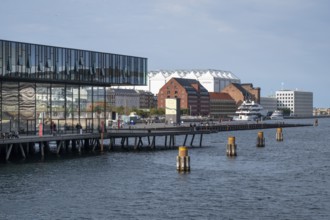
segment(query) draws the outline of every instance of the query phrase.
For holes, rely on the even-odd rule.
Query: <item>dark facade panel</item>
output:
[[[146,58],[91,51],[34,44],[0,40],[0,78],[3,80],[14,81],[37,82],[44,83],[63,84],[63,82],[75,84],[104,86],[115,85],[145,85],[147,73],[147,60]]]

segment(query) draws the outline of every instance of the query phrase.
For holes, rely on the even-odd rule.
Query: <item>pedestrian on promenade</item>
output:
[[[82,127],[78,122],[76,125],[77,132],[79,135],[81,128],[82,130]]]

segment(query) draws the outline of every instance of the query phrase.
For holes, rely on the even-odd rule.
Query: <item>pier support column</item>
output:
[[[44,146],[43,142],[40,142],[39,145],[40,149],[41,159],[44,159],[44,154],[45,156],[44,150]]]
[[[184,146],[180,146],[179,149],[179,153],[177,157],[177,170],[180,171],[190,171],[190,157],[188,155],[188,148]]]
[[[10,144],[9,148],[6,147],[6,161],[8,161],[12,150],[13,144]]]
[[[155,149],[156,145],[156,136],[152,136],[152,138],[151,149]]]
[[[77,150],[77,144],[78,140],[72,140],[72,144],[71,151],[76,152]]]
[[[110,138],[110,141],[109,150],[113,149],[115,146],[115,140],[117,139],[113,138]]]
[[[237,150],[236,152],[237,146],[235,143],[235,137],[231,136],[229,138],[228,136],[227,152],[227,156],[237,156]]]
[[[104,136],[104,134],[102,131],[101,136],[101,140],[100,147],[100,151],[103,152]]]
[[[19,144],[22,156],[25,160],[26,156],[26,155],[24,151],[23,145],[21,143]]]
[[[265,145],[265,139],[263,133],[264,132],[258,132],[257,141],[257,147],[264,147]]]
[[[167,135],[165,135],[165,148],[167,148]]]
[[[188,134],[186,134],[185,137],[183,145],[184,147],[186,145],[186,141],[188,136]]]
[[[203,133],[201,133],[200,136],[200,142],[199,147],[202,147]]]
[[[190,145],[192,147],[193,146],[193,142],[195,137],[195,133],[194,135],[193,133]]]

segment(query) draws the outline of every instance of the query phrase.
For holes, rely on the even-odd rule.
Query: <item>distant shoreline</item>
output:
[[[308,119],[323,118],[330,118],[330,115],[324,115],[326,116],[321,115],[319,116],[311,116],[307,117],[306,115],[306,117],[292,116],[284,116],[284,119]]]

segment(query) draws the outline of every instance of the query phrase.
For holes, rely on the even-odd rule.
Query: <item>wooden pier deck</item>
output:
[[[43,158],[50,153],[59,154],[70,152],[76,152],[80,153],[84,152],[110,150],[117,149],[129,150],[154,149],[169,149],[181,146],[194,147],[192,146],[203,147],[203,135],[216,132],[241,130],[262,129],[276,128],[280,127],[284,128],[289,127],[312,126],[312,124],[294,124],[272,123],[255,123],[233,124],[208,124],[196,126],[141,127],[132,127],[128,129],[110,129],[103,133],[89,133],[85,132],[81,134],[77,133],[69,133],[71,134],[62,133],[50,134],[41,136],[33,135],[20,135],[19,138],[9,139],[0,139],[0,160],[8,161],[12,158],[27,158],[31,155],[40,154],[40,157]],[[184,136],[182,143],[177,143],[175,139],[179,136]]]

